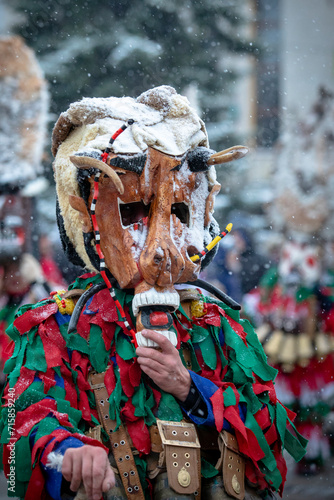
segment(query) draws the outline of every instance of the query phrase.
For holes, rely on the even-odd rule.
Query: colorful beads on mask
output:
[[[233,224],[229,223],[226,227],[224,231],[223,231],[210,242],[204,250],[197,254],[189,258],[194,262],[198,262],[197,261],[202,259],[214,246],[218,244],[220,240],[224,237],[232,230]]]

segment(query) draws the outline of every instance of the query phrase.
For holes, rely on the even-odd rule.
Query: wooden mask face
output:
[[[101,249],[105,258],[106,265],[122,288],[136,288],[140,284],[141,291],[155,287],[158,291],[171,290],[175,283],[196,280],[200,271],[200,264],[191,262],[190,257],[203,249],[204,232],[210,221],[210,212],[212,208],[212,197],[217,191],[217,185],[210,192],[206,172],[191,172],[186,161],[181,162],[180,158],[166,155],[150,147],[141,171],[134,171],[119,167],[111,166],[121,181],[125,191],[121,195],[112,178],[102,174],[99,183],[99,193],[95,208],[96,220],[99,228]],[[90,205],[93,190],[91,188]]]

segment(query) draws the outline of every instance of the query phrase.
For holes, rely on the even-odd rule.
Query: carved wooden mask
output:
[[[190,260],[191,256],[203,250],[204,231],[208,229],[213,208],[213,198],[220,188],[219,184],[209,185],[206,171],[193,172],[189,169],[187,158],[179,158],[165,154],[153,148],[148,148],[147,153],[140,158],[128,155],[128,165],[126,156],[122,155],[121,160],[114,154],[110,155],[107,162],[121,181],[122,186],[110,176],[102,174],[99,181],[99,192],[95,212],[101,240],[101,249],[105,258],[106,265],[122,288],[138,288],[142,291],[148,290],[153,287],[161,291],[172,290],[175,283],[196,280],[200,271],[200,263],[195,263]],[[82,202],[72,197],[71,206],[81,212],[84,228],[87,232],[92,230],[88,210]],[[92,185],[88,207],[93,196],[93,176],[89,179]],[[132,168],[135,160],[136,168]]]

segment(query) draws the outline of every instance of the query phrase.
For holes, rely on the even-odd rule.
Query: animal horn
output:
[[[246,147],[241,145],[237,145],[232,147],[216,153],[210,156],[206,163],[209,165],[213,165],[225,163],[244,157],[248,153],[249,149]]]
[[[109,177],[113,181],[116,188],[121,196],[124,192],[124,186],[116,172],[107,164],[95,158],[86,156],[70,156],[70,160],[77,168],[82,169],[97,168]]]

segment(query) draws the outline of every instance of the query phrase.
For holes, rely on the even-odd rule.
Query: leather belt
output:
[[[91,372],[89,376],[89,381],[95,395],[96,405],[101,422],[108,435],[113,455],[128,499],[145,500],[145,496],[141,484],[131,448],[130,439],[126,430],[122,423],[116,431],[116,421],[110,419],[109,412],[109,396],[104,383],[105,372],[99,373]]]

